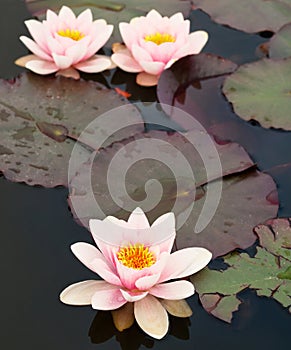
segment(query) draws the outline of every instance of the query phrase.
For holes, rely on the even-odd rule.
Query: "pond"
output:
[[[241,303],[230,324],[220,320],[204,310],[197,294],[187,300],[194,313],[190,318],[170,318],[169,333],[161,340],[156,340],[147,335],[136,325],[120,333],[115,329],[109,312],[97,311],[88,306],[82,307],[64,305],[59,300],[59,294],[68,284],[87,279],[96,279],[96,275],[85,267],[74,257],[69,248],[72,243],[83,241],[94,243],[86,228],[75,222],[68,203],[69,190],[63,186],[48,188],[28,185],[19,180],[9,181],[2,175],[0,181],[1,198],[0,202],[2,249],[2,286],[1,290],[2,306],[1,343],[3,349],[85,349],[167,349],[171,348],[208,350],[214,348],[235,349],[285,349],[290,347],[290,337],[291,323],[288,308],[284,308],[274,299],[256,295],[255,289],[244,289],[238,295]],[[224,146],[225,140],[239,143],[247,152],[260,171],[270,174],[276,182],[279,200],[278,217],[291,217],[291,188],[290,184],[291,166],[291,140],[290,131],[263,128],[255,121],[247,122],[237,116],[220,92],[221,76],[202,80],[184,89],[183,98],[177,100],[175,106],[194,113],[200,123],[208,130],[214,134],[218,144]],[[272,33],[266,31],[260,34],[249,34],[214,23],[207,14],[198,9],[190,13],[191,31],[203,29],[209,33],[209,39],[203,51],[224,57],[239,65],[261,59],[258,46],[268,41]],[[0,55],[0,78],[12,81],[26,69],[14,65],[14,60],[29,53],[19,39],[19,35],[29,35],[23,21],[32,18],[23,0],[2,0],[0,6],[0,38],[3,46]],[[116,69],[108,73],[88,74],[82,73],[82,79],[100,82],[110,88],[119,88],[131,94],[130,102],[157,102],[156,87],[141,87],[135,84],[135,76]],[[152,104],[138,104],[143,116],[148,123],[148,130],[157,129],[166,122],[162,112]],[[225,269],[222,259],[218,258],[209,265],[213,268]],[[257,242],[245,250],[253,257],[256,253]],[[242,214],[234,210],[232,219]],[[163,96],[164,90],[158,88],[158,96]],[[27,99],[33,98],[28,87]],[[160,119],[153,123],[155,112]],[[251,214],[261,216],[258,203],[258,211]],[[242,201],[241,197],[235,197],[236,202]],[[170,129],[173,125],[167,120]],[[263,221],[271,217],[267,215]]]

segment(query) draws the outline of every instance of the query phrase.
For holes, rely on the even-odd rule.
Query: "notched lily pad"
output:
[[[285,24],[290,22],[291,14],[291,0],[274,0],[270,1],[260,0],[246,0],[242,1],[224,0],[215,1],[211,0],[193,0],[194,8],[198,8],[209,14],[214,21],[218,23],[227,25],[234,28],[250,33],[255,33],[263,31],[271,31],[276,32]]]
[[[291,56],[291,23],[288,23],[279,30],[271,39],[269,43],[269,49],[268,47],[269,57],[274,58],[286,58]]]
[[[259,122],[263,127],[268,128],[272,127],[277,128],[281,128],[287,130],[291,130],[291,120],[290,116],[291,104],[291,72],[290,68],[291,62],[291,58],[279,60],[265,59],[252,63],[241,66],[230,76],[226,78],[223,88],[223,92],[227,98],[232,104],[236,114],[248,121],[253,119]]]
[[[223,261],[230,266],[225,270],[221,271],[211,270],[207,268],[192,276],[191,280],[194,284],[198,293],[203,306],[208,312],[221,319],[227,322],[231,322],[232,314],[238,307],[241,302],[235,295],[246,288],[255,289],[258,295],[270,297],[276,300],[291,312],[291,231],[290,224],[288,219],[275,219],[269,221],[262,225],[255,226],[255,231],[259,238],[260,246],[258,246],[256,255],[252,259],[247,253],[233,253],[226,256]]]
[[[116,107],[125,106],[128,102],[112,90],[98,83],[81,81],[77,82],[73,80],[60,77],[59,78],[41,77],[29,73],[25,74],[13,81],[0,80],[0,170],[10,181],[23,182],[32,185],[42,185],[46,187],[53,187],[59,185],[67,185],[68,169],[68,163],[74,146],[80,135],[92,121],[96,121],[102,114]],[[89,147],[78,147],[79,157],[87,159],[95,147],[101,132],[106,139],[105,146],[144,129],[141,116],[133,106],[128,105],[127,113],[119,117],[131,126],[111,135],[112,119],[108,120],[107,128],[100,129],[97,123],[82,134],[82,143]]]
[[[189,14],[191,6],[189,0],[138,0],[140,1],[132,0],[96,0],[92,1],[84,0],[67,0],[63,1],[55,0],[26,0],[27,6],[30,12],[34,15],[42,19],[45,12],[48,8],[54,11],[58,11],[62,5],[68,5],[77,15],[89,7],[92,11],[94,19],[105,19],[109,24],[113,24],[115,27],[110,42],[120,41],[121,39],[118,29],[118,24],[121,22],[128,22],[134,17],[146,15],[150,10],[155,9],[163,15],[168,16],[175,14],[177,12],[182,12],[186,18]]]
[[[177,247],[202,246],[211,250],[214,256],[222,255],[238,247],[245,248],[254,243],[256,238],[251,229],[257,224],[277,215],[278,203],[267,199],[271,191],[276,192],[276,187],[271,177],[253,170],[254,164],[243,149],[238,144],[230,143],[219,145],[207,134],[198,129],[184,134],[155,131],[137,135],[132,138],[100,150],[92,161],[83,164],[70,184],[69,204],[76,220],[88,228],[88,220],[93,217],[101,219],[108,215],[113,215],[127,220],[129,213],[139,205],[147,214],[151,222],[166,212],[173,211],[177,219]],[[223,175],[222,193],[216,214],[207,227],[200,234],[194,231],[205,204],[208,209],[209,199],[212,207],[217,198],[211,197],[211,193],[217,196]],[[213,159],[212,146],[217,150],[222,167],[221,171]],[[196,140],[195,148],[190,140]]]

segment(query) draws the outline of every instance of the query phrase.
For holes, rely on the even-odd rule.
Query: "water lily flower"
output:
[[[125,46],[118,49],[112,56],[114,63],[123,70],[127,72],[139,73],[137,76],[137,83],[141,85],[148,86],[156,85],[159,77],[163,70],[168,68],[177,60],[185,56],[199,53],[205,45],[208,39],[208,33],[201,30],[190,33],[190,20],[184,20],[182,13],[177,13],[170,17],[162,17],[156,10],[152,10],[145,16],[137,17],[132,19],[129,23],[121,22],[119,25],[120,32]]]
[[[88,280],[76,283],[68,287],[61,293],[60,298],[63,303],[74,305],[89,305],[98,310],[113,310],[113,320],[118,329],[122,330],[129,327],[135,319],[140,327],[148,334],[155,338],[160,339],[168,332],[168,318],[167,311],[175,316],[188,317],[191,313],[184,299],[194,294],[194,287],[192,283],[186,280],[175,280],[194,274],[206,266],[213,255],[205,248],[196,247],[179,250],[170,254],[175,237],[175,219],[173,213],[168,213],[161,216],[150,226],[146,216],[141,209],[137,208],[132,213],[127,222],[111,216],[107,217],[103,220],[90,220],[90,229],[94,240],[100,250],[85,242],[74,243],[71,248],[76,257],[86,266],[100,276],[104,280]]]
[[[60,10],[58,15],[51,10],[47,10],[46,19],[41,22],[33,19],[24,21],[33,39],[22,35],[20,39],[24,44],[33,54],[19,58],[15,63],[28,69],[38,74],[44,75],[57,72],[57,75],[61,75],[78,79],[80,76],[77,70],[89,73],[96,73],[113,67],[111,58],[101,55],[94,54],[107,42],[113,31],[113,25],[107,24],[105,20],[101,19],[93,21],[92,13],[90,9],[85,10],[77,17],[69,7],[63,6]]]

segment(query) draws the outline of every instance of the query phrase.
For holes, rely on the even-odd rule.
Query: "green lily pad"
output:
[[[214,21],[249,33],[255,33],[263,31],[271,31],[276,32],[284,25],[290,22],[291,14],[291,0],[273,0],[269,1],[261,0],[246,0],[242,1],[224,0],[215,1],[211,0],[193,0],[194,8],[198,8],[209,14]]]
[[[54,11],[58,11],[63,4],[71,8],[77,15],[89,7],[92,11],[94,19],[105,19],[109,24],[113,24],[115,26],[113,34],[109,42],[121,41],[121,37],[119,33],[118,24],[121,22],[128,22],[134,17],[146,15],[150,10],[155,9],[163,15],[168,16],[175,14],[177,12],[182,12],[186,18],[189,14],[191,6],[189,0],[158,0],[160,1],[152,0],[115,0],[111,1],[105,0],[37,0],[26,0],[27,6],[31,13],[41,19],[43,19],[44,13],[48,8]]]
[[[269,50],[268,50],[270,58],[286,58],[291,56],[291,23],[288,23],[279,30],[271,39],[269,45]]]
[[[263,127],[268,128],[272,127],[277,128],[281,128],[287,130],[291,130],[291,120],[290,116],[291,104],[291,72],[290,68],[291,62],[291,58],[279,60],[265,59],[252,63],[241,66],[233,74],[226,78],[223,88],[223,91],[228,100],[232,103],[235,113],[244,119],[248,121],[252,119],[258,121]]]
[[[291,229],[288,219],[275,219],[267,222],[266,224],[257,226],[255,231],[259,238],[260,245],[257,249],[256,255],[252,258],[248,254],[235,252],[224,257],[224,262],[230,266],[224,271],[211,270],[207,268],[192,276],[191,280],[195,286],[203,306],[208,312],[221,319],[227,322],[231,322],[232,313],[238,309],[240,301],[235,295],[246,288],[254,289],[259,296],[263,296],[270,297],[276,300],[291,312]]]
[[[236,143],[216,144],[214,140],[209,141],[210,136],[199,130],[194,130],[183,134],[156,131],[140,134],[99,151],[90,162],[82,164],[76,175],[70,183],[69,205],[77,222],[87,227],[90,218],[103,218],[109,214],[120,218],[127,219],[131,211],[139,206],[146,212],[151,222],[166,212],[173,211],[177,219],[177,234],[176,241],[178,248],[193,246],[202,246],[211,250],[214,256],[222,255],[238,247],[245,248],[254,243],[256,238],[251,229],[257,224],[276,215],[278,207],[276,187],[270,176],[251,170],[255,166],[244,150]],[[212,145],[216,147],[221,164],[221,169],[215,164],[208,163],[215,157],[212,151]],[[209,218],[210,223],[199,230],[197,226],[200,219]],[[217,202],[218,208],[212,220],[208,215]],[[189,140],[197,140],[196,149]],[[221,185],[223,196],[219,196]],[[193,172],[192,177],[188,165]]]
[[[84,129],[92,122],[105,112],[117,107],[123,106],[127,104],[126,100],[113,91],[98,83],[59,78],[41,77],[30,73],[26,73],[13,81],[0,80],[0,170],[8,180],[19,182],[24,182],[31,185],[42,185],[46,187],[53,187],[59,185],[67,186],[68,170],[68,165],[73,148]],[[106,139],[105,146],[143,130],[143,121],[137,110],[129,104],[127,114],[119,117],[131,126],[118,133],[111,135],[109,131],[113,127],[108,120],[108,130],[92,127],[82,134],[82,143],[94,149],[100,134]],[[86,160],[93,150],[80,145],[78,149],[80,158]]]

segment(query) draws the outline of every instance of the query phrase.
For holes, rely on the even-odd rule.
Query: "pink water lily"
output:
[[[20,39],[24,44],[33,54],[18,59],[15,63],[25,67],[36,73],[44,75],[57,72],[57,74],[78,79],[79,75],[78,70],[89,73],[96,73],[114,67],[110,58],[102,55],[95,55],[96,52],[107,42],[113,31],[113,25],[107,24],[105,20],[101,19],[93,21],[92,13],[90,9],[85,10],[77,17],[69,7],[63,6],[60,10],[58,15],[49,9],[46,14],[46,20],[41,22],[33,19],[24,21],[33,39],[22,35]]]
[[[134,18],[128,23],[123,22],[119,24],[120,31],[125,47],[112,55],[112,59],[116,65],[126,72],[140,73],[137,76],[137,83],[147,86],[156,85],[159,77],[163,70],[168,68],[177,60],[185,56],[193,54],[197,54],[202,50],[208,39],[208,34],[204,31],[196,31],[190,34],[190,20],[184,20],[182,13],[177,13],[169,18],[163,17],[155,10],[152,10],[145,16]]]
[[[141,209],[137,208],[132,213],[127,222],[110,216],[102,220],[90,220],[90,229],[99,250],[92,245],[82,242],[76,243],[71,246],[72,251],[81,262],[98,275],[104,280],[89,280],[76,283],[68,287],[61,293],[60,298],[63,303],[74,305],[89,305],[98,310],[116,310],[113,314],[113,319],[119,320],[123,317],[117,311],[126,309],[125,313],[130,315],[129,311],[132,307],[132,314],[139,325],[146,333],[158,339],[162,338],[168,331],[168,317],[166,311],[177,316],[189,316],[189,312],[183,299],[189,297],[194,294],[194,287],[192,283],[186,280],[168,282],[194,274],[206,266],[211,259],[212,255],[207,249],[198,247],[188,248],[170,253],[175,237],[175,219],[173,213],[168,213],[161,216],[150,226],[146,216]],[[133,322],[127,321],[122,322],[129,326]]]

